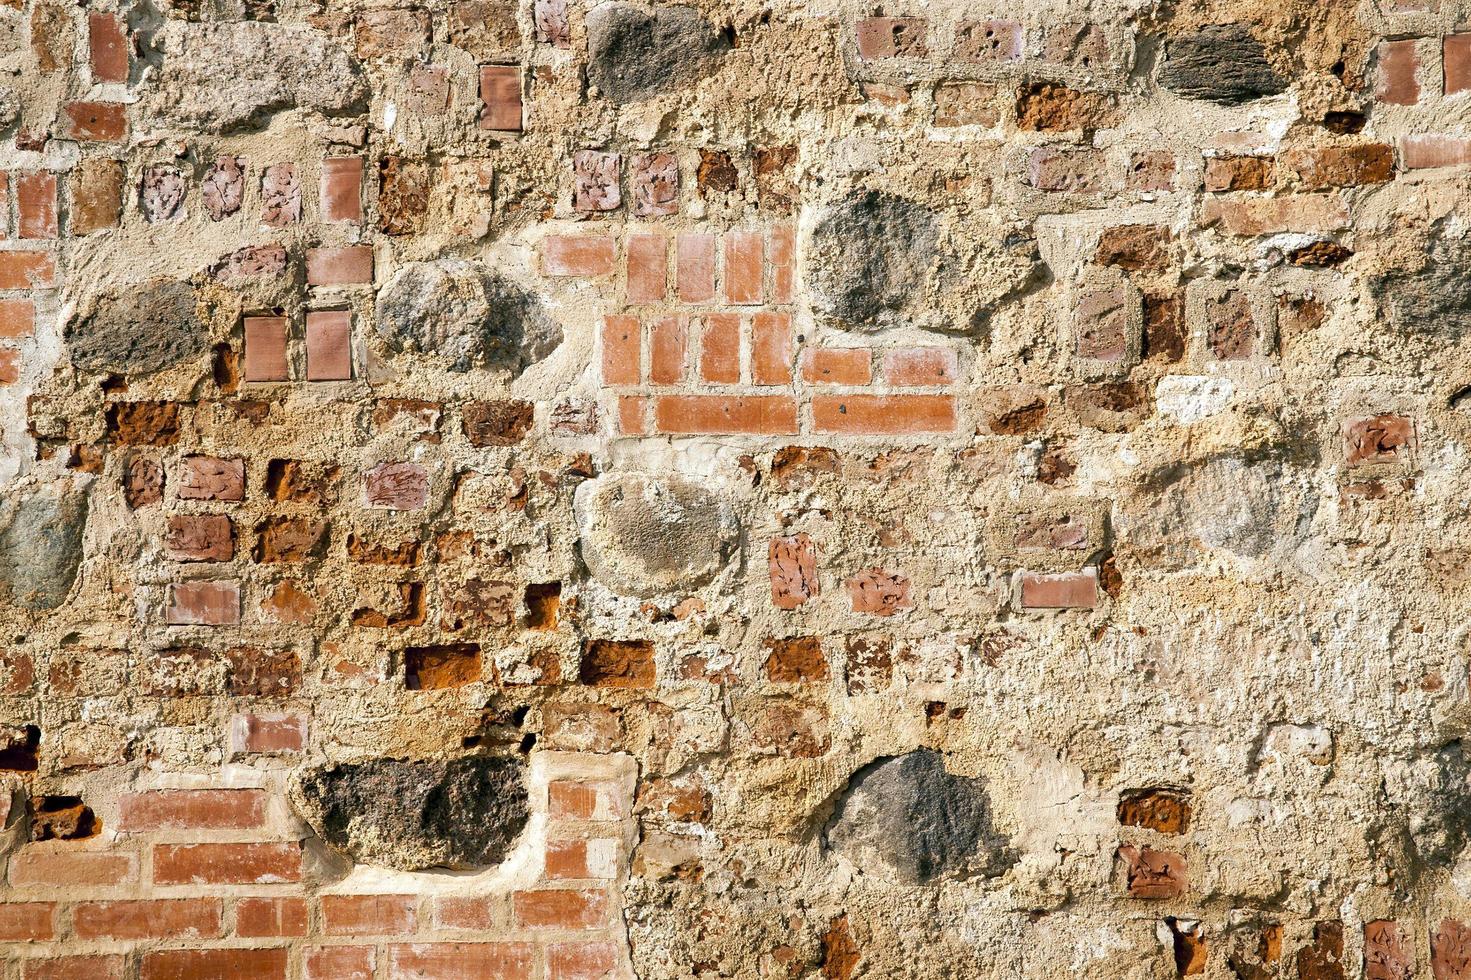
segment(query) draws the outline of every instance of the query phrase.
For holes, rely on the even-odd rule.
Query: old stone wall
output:
[[[1471,691],[1471,0],[684,0],[0,0],[0,980],[714,980],[718,979],[1471,980]]]

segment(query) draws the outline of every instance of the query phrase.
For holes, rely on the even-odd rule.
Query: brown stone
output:
[[[1336,921],[1326,921],[1315,924],[1313,943],[1297,951],[1296,962],[1299,980],[1348,980],[1343,951],[1344,944],[1343,923]]]
[[[829,677],[828,663],[823,653],[820,641],[817,637],[809,636],[786,639],[767,639],[764,644],[769,652],[764,666],[768,680],[777,683],[814,683],[825,682]]]
[[[1188,793],[1169,789],[1145,789],[1130,791],[1122,796],[1117,808],[1117,817],[1121,825],[1146,828],[1164,834],[1176,835],[1188,832],[1191,815],[1191,806]]]
[[[1125,861],[1128,892],[1131,897],[1150,900],[1162,900],[1182,897],[1188,889],[1188,869],[1186,859],[1181,854],[1131,845],[1123,845],[1118,848],[1118,855]]]
[[[472,446],[479,448],[509,446],[520,442],[531,428],[534,420],[534,404],[525,401],[505,400],[467,403],[462,410],[463,429]]]
[[[655,680],[654,648],[652,642],[637,640],[588,640],[583,647],[579,677],[581,683],[593,686],[627,688],[652,688]]]
[[[1022,87],[1018,93],[1016,108],[1018,128],[1025,131],[1058,132],[1078,130],[1089,131],[1113,124],[1115,114],[1107,98],[1097,93],[1079,91],[1055,82],[1033,82]]]
[[[1167,227],[1152,225],[1124,225],[1107,228],[1101,236],[1094,261],[1099,265],[1114,266],[1129,271],[1163,271],[1170,262],[1169,244],[1173,241],[1173,236]]]

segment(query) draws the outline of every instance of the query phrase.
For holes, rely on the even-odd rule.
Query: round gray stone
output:
[[[639,101],[666,91],[686,87],[713,69],[720,54],[731,48],[729,40],[691,6],[662,6],[651,10],[628,3],[606,3],[591,10],[586,19],[589,47],[588,79],[605,96],[619,102]]]
[[[807,281],[816,293],[819,304],[828,314],[849,328],[871,333],[885,325],[885,314],[897,313],[925,295],[940,236],[935,212],[914,202],[884,192],[869,190],[856,192],[823,214],[814,228],[807,258]]]
[[[20,500],[7,502],[0,527],[0,580],[13,603],[27,609],[39,611],[56,609],[65,601],[74,583],[82,556],[82,540],[88,509],[87,496],[83,491],[44,489]]]
[[[195,291],[187,282],[157,278],[137,286],[118,289],[102,294],[81,315],[66,324],[65,338],[73,365],[83,370],[139,374],[152,373],[201,355],[209,347],[206,326],[198,315]]]

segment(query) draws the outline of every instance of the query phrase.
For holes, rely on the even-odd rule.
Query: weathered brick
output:
[[[170,558],[176,561],[230,561],[234,555],[234,526],[228,515],[207,515],[174,515],[169,518],[168,531],[165,543]]]
[[[308,929],[308,906],[306,900],[301,898],[244,898],[235,903],[235,934],[243,938],[280,938],[306,936]]]
[[[1417,42],[1412,39],[1380,42],[1376,52],[1377,68],[1376,98],[1388,104],[1411,105],[1419,101],[1420,87],[1418,76],[1420,65]]]
[[[716,239],[714,235],[701,233],[683,233],[678,236],[676,249],[677,291],[680,300],[685,303],[704,303],[715,298],[715,251]]]
[[[78,939],[146,939],[191,937],[210,938],[219,936],[221,932],[222,910],[219,898],[187,898],[189,899],[93,901],[79,903],[72,908],[73,930]]]
[[[739,316],[731,314],[711,314],[702,318],[700,367],[700,377],[707,382],[734,384],[740,381],[740,361],[741,325]]]
[[[17,235],[23,239],[55,239],[59,233],[57,176],[53,173],[44,171],[14,175],[15,198],[18,216]]]
[[[190,950],[186,949],[156,950],[144,953],[141,961],[140,980],[202,980],[227,977],[237,980],[286,980],[289,951],[283,947],[259,948]]]
[[[23,980],[76,980],[84,977],[88,980],[124,980],[127,961],[122,955],[80,955],[25,959],[23,967]]]
[[[533,945],[526,943],[492,942],[401,944],[388,947],[388,979],[393,980],[450,980],[474,978],[478,980],[517,980],[532,976]]]
[[[156,845],[153,849],[153,881],[161,885],[204,884],[251,884],[295,882],[301,877],[301,847],[295,843],[256,843],[234,844],[216,844]]]
[[[664,301],[667,295],[668,257],[668,240],[662,235],[630,235],[627,242],[628,262],[627,298],[630,303],[656,303]]]
[[[813,398],[812,407],[814,424],[817,431],[861,435],[886,435],[951,432],[957,424],[955,400],[952,396],[916,395],[887,396],[875,395],[820,395]]]
[[[803,352],[802,365],[802,376],[805,381],[816,384],[866,385],[872,381],[871,373],[872,351],[868,348],[809,348]]]
[[[542,270],[544,275],[551,277],[600,277],[613,274],[616,270],[616,245],[612,238],[604,236],[582,235],[552,235],[544,241],[542,253]]]
[[[574,930],[599,928],[606,923],[609,911],[608,894],[602,891],[572,890],[517,891],[512,898],[516,922],[523,927]]]
[[[243,324],[245,348],[245,364],[244,379],[251,382],[272,381],[284,381],[290,377],[287,348],[289,325],[285,317],[246,317]]]
[[[520,132],[523,127],[523,108],[519,67],[488,65],[481,68],[480,77],[480,96],[482,103],[480,118],[480,128],[487,130],[505,132]]]
[[[411,895],[328,895],[321,898],[321,912],[324,932],[328,935],[395,935],[414,932],[417,922],[417,899]]]
[[[861,57],[868,60],[899,57],[910,58],[924,58],[928,52],[926,37],[926,22],[921,18],[875,17],[857,22],[856,29],[858,49]]]
[[[797,432],[796,403],[794,398],[787,396],[691,396],[662,396],[655,400],[655,427],[660,432],[674,434],[702,434],[743,433],[777,435]]]
[[[253,829],[261,826],[265,818],[266,795],[262,790],[156,790],[125,794],[121,797],[118,830],[130,832],[144,832],[162,830],[196,830]]]
[[[303,956],[304,968],[303,980],[374,980],[378,950],[372,946],[343,945],[316,947],[307,950]]]
[[[52,903],[32,902],[0,902],[0,942],[18,943],[51,940],[55,934],[56,905]]]
[[[364,159],[358,156],[324,158],[321,164],[320,183],[321,217],[323,221],[361,223],[363,215],[361,197],[362,180],[364,171]]]
[[[373,282],[373,248],[367,245],[312,248],[306,250],[306,275],[308,284],[332,286],[367,284]]]

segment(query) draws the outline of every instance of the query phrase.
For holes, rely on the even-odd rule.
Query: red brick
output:
[[[643,396],[620,396],[618,400],[619,424],[619,431],[628,435],[646,435],[648,430],[647,419],[647,410],[650,399]]]
[[[0,942],[21,942],[42,941],[54,938],[55,903],[0,903]]]
[[[1444,91],[1447,96],[1471,90],[1471,33],[1449,34],[1443,40]]]
[[[63,128],[63,136],[81,141],[112,142],[124,140],[127,132],[126,104],[95,102],[73,102],[63,108],[67,123]]]
[[[1132,845],[1125,845],[1118,848],[1118,854],[1126,863],[1127,885],[1131,897],[1149,900],[1159,900],[1181,897],[1188,889],[1188,865],[1183,855],[1147,847],[1139,848]]]
[[[1242,200],[1224,200],[1216,198],[1206,201],[1202,214],[1202,224],[1208,226],[1219,222],[1229,234],[1247,236],[1293,232],[1307,234],[1319,234],[1345,229],[1349,223],[1349,210],[1337,195],[1302,194],[1272,198],[1254,198]]]
[[[307,359],[307,380],[314,381],[349,380],[352,376],[351,333],[352,314],[347,310],[311,311],[306,315],[305,332]]]
[[[56,273],[54,256],[50,253],[37,251],[0,251],[0,289],[15,289],[48,288],[54,285]]]
[[[604,318],[602,333],[602,379],[604,384],[615,385],[629,385],[641,382],[642,330],[639,318],[631,316],[609,316]]]
[[[926,21],[918,18],[874,17],[860,21],[856,26],[857,43],[860,56],[865,60],[899,57],[923,58],[928,52],[925,36],[926,32]]]
[[[49,172],[36,172],[17,175],[15,179],[15,192],[18,215],[17,236],[23,239],[55,239],[59,234],[58,215],[58,190],[56,174]]]
[[[570,781],[555,781],[548,785],[549,816],[553,819],[588,820],[593,817],[597,802],[597,792],[594,786]]]
[[[128,81],[129,67],[128,40],[125,26],[120,17],[113,14],[93,12],[89,14],[89,58],[94,82],[124,82]]]
[[[790,383],[792,378],[792,341],[791,314],[783,312],[762,312],[755,315],[752,321],[751,360],[752,383],[756,385],[785,385]]]
[[[139,980],[256,980],[286,980],[289,951],[283,947],[255,949],[160,950],[144,953]]]
[[[1457,920],[1448,917],[1442,919],[1437,927],[1432,929],[1430,937],[1430,964],[1434,980],[1471,980],[1471,927]]]
[[[164,830],[211,830],[259,828],[264,824],[266,813],[266,792],[256,789],[233,790],[227,789],[206,789],[202,790],[156,790],[125,794],[121,797],[118,830],[128,832],[142,832]]]
[[[35,316],[35,305],[31,299],[0,299],[0,338],[15,338],[32,336],[34,332]]]
[[[820,581],[817,574],[816,547],[807,534],[800,533],[794,536],[771,539],[768,549],[768,563],[773,605],[784,610],[796,609],[812,597],[820,594]]]
[[[90,955],[24,960],[24,980],[103,980],[124,980],[126,960],[122,955]]]
[[[179,478],[179,498],[186,500],[217,500],[237,502],[244,499],[245,474],[243,460],[199,455],[186,456],[180,463]]]
[[[739,305],[762,304],[764,297],[763,279],[764,275],[764,239],[758,231],[733,231],[726,234],[724,242],[724,291],[728,303]]]
[[[1393,179],[1394,167],[1393,151],[1388,144],[1367,143],[1350,146],[1321,147],[1296,150],[1283,155],[1284,162],[1297,173],[1303,185],[1310,189],[1356,186],[1387,181]]]
[[[518,925],[531,928],[581,929],[599,929],[607,923],[609,910],[608,895],[602,891],[566,890],[518,891],[513,897],[513,908]]]
[[[655,427],[660,432],[674,434],[713,434],[742,433],[776,435],[797,433],[796,400],[789,396],[696,396],[665,396],[657,399],[655,405]]]
[[[191,515],[170,515],[165,545],[169,556],[174,561],[230,561],[234,556],[234,531],[231,519],[227,515],[209,514]]]
[[[630,235],[627,242],[628,260],[628,275],[627,298],[629,303],[656,303],[665,301],[667,293],[667,239],[660,235]]]
[[[157,885],[199,884],[241,884],[294,882],[300,880],[301,864],[300,844],[292,843],[238,843],[174,844],[156,845],[153,849],[153,879]]]
[[[190,898],[174,900],[128,900],[78,903],[72,910],[74,934],[80,939],[112,938],[121,939],[174,938],[186,936],[215,937],[220,936],[222,912],[220,900],[216,898]]]
[[[245,361],[244,378],[247,382],[281,381],[289,379],[289,368],[287,356],[288,320],[283,317],[245,317],[244,322]]]
[[[686,303],[706,303],[715,298],[715,250],[716,240],[713,234],[685,233],[678,236],[676,246],[676,262],[677,290],[680,301]]]
[[[417,922],[416,897],[412,895],[341,895],[321,897],[324,931],[330,935],[390,935],[414,932]]]
[[[790,304],[794,297],[795,273],[795,230],[790,224],[772,229],[770,236],[768,259],[772,268],[772,291],[771,302],[780,305]]]
[[[687,317],[669,316],[658,319],[652,326],[650,339],[651,357],[650,380],[655,384],[666,385],[677,384],[683,381],[686,375],[688,324]]]
[[[290,754],[302,751],[306,743],[308,723],[305,716],[291,714],[243,713],[233,716],[231,723],[231,748],[233,752],[251,754]]]
[[[1023,52],[1022,29],[1020,23],[1010,20],[987,20],[983,21],[964,21],[958,26],[954,53],[957,60],[973,63],[1019,61]]]
[[[1345,448],[1345,459],[1348,465],[1406,462],[1414,450],[1415,436],[1413,420],[1405,416],[1390,413],[1346,420],[1342,426]]]
[[[1461,166],[1471,163],[1471,139],[1441,135],[1417,135],[1401,138],[1401,157],[1405,169],[1424,169]]]
[[[544,877],[549,879],[580,878],[590,878],[588,862],[587,840],[568,840],[566,841],[550,841],[546,844]]]
[[[613,274],[616,270],[616,244],[610,236],[576,235],[567,236],[553,235],[544,240],[542,255],[542,273],[549,277],[600,277]]]
[[[236,925],[235,934],[240,937],[255,938],[297,937],[306,935],[308,930],[308,908],[306,900],[301,898],[243,898],[235,906]]]
[[[1023,573],[1021,583],[1021,604],[1023,608],[1092,608],[1097,602],[1098,582],[1096,571],[1088,571],[1057,574]]]
[[[459,896],[445,896],[436,901],[436,921],[443,928],[461,930],[485,931],[502,928],[502,924],[498,901],[484,896],[469,897]]]
[[[739,316],[734,314],[711,314],[704,317],[701,339],[700,375],[703,380],[716,383],[736,384],[740,382],[740,360],[741,326]]]
[[[373,248],[368,244],[355,246],[314,248],[306,250],[307,284],[312,285],[339,285],[370,284],[373,279]]]
[[[1419,101],[1420,87],[1417,75],[1420,65],[1416,41],[1412,39],[1381,42],[1377,49],[1377,72],[1376,97],[1381,101],[1393,104],[1412,105]]]
[[[897,348],[884,351],[882,357],[882,373],[885,381],[892,386],[926,386],[951,384],[957,379],[958,361],[956,352],[948,348],[933,347],[929,348]]]
[[[135,869],[133,856],[125,853],[91,852],[67,850],[57,851],[32,847],[23,849],[11,858],[9,865],[9,880],[13,886],[55,887],[87,886],[98,887],[122,884],[134,876]]]
[[[18,350],[8,348],[0,349],[0,385],[8,385],[15,384],[19,379],[21,371],[21,358]]]
[[[619,946],[608,942],[588,942],[584,943],[565,943],[552,945],[547,948],[547,980],[612,980],[616,976],[620,958]]]
[[[279,163],[266,167],[261,182],[262,205],[260,221],[264,225],[275,228],[286,228],[300,221],[302,209],[302,192],[295,165]]]
[[[866,385],[872,381],[871,370],[872,351],[868,348],[810,348],[804,351],[802,373],[804,381],[816,384]]]
[[[487,130],[511,132],[520,132],[523,127],[523,109],[521,89],[520,71],[517,66],[502,66],[488,65],[481,68],[480,79],[480,95],[483,106],[480,116],[480,127]]]
[[[813,418],[817,431],[854,434],[887,435],[953,431],[956,425],[955,401],[951,396],[929,395],[902,395],[888,396],[866,395],[824,395],[813,398]]]
[[[238,582],[185,582],[170,586],[170,601],[166,613],[166,623],[170,625],[187,625],[220,626],[238,624],[240,617],[240,591]]]
[[[430,944],[401,944],[388,947],[388,976],[390,980],[521,980],[533,976],[533,946],[523,943],[434,943]]]
[[[322,221],[361,223],[363,215],[361,200],[361,187],[365,160],[359,156],[325,158],[321,165],[320,183],[321,217]]]
[[[303,980],[373,980],[376,964],[376,948],[369,946],[326,946],[310,949],[305,953]]]
[[[376,508],[396,510],[415,510],[424,507],[427,503],[430,484],[429,472],[420,464],[405,462],[385,462],[364,473],[365,494],[368,506]]]

